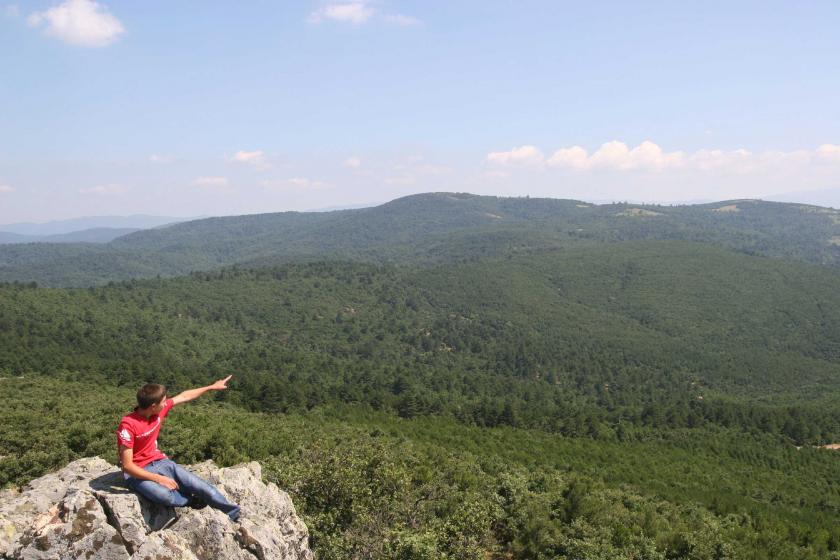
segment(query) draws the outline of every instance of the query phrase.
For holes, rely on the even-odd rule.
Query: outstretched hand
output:
[[[226,387],[227,382],[231,379],[232,375],[229,375],[229,376],[223,379],[217,381],[209,387],[212,389],[215,390],[223,390],[227,389],[227,385]]]

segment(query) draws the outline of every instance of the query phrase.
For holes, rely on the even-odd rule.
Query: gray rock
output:
[[[110,525],[94,493],[88,489],[79,486],[71,485],[58,505],[57,515],[38,531],[25,530],[11,557],[29,560],[60,560],[72,558],[87,558],[101,560],[129,560],[129,555],[118,532]]]
[[[309,548],[307,528],[297,515],[290,497],[275,485],[261,482],[261,466],[254,462],[220,470],[210,461],[188,468],[212,483],[230,500],[241,505],[242,512],[239,523],[231,522],[225,514],[208,506],[201,509],[169,508],[150,503],[124,487],[121,472],[99,457],[77,460],[59,471],[35,480],[19,491],[11,490],[0,493],[0,557],[5,559],[62,560],[81,558],[96,560],[205,560],[220,558],[235,560],[312,560],[314,556]]]
[[[239,543],[261,560],[270,560],[276,558],[309,558],[308,537],[308,530],[298,516],[290,497],[273,483],[263,485],[260,463],[252,462],[220,471],[212,469],[212,463],[204,463],[193,466],[195,472],[216,486],[227,496],[242,508],[238,538]]]
[[[189,544],[185,539],[175,532],[165,530],[157,532],[150,533],[145,541],[132,557],[133,559],[168,560],[199,560],[192,552]]]
[[[82,481],[95,478],[115,468],[102,459],[95,458],[78,461],[55,473],[51,473],[31,482],[19,491],[11,490],[0,495],[0,554],[7,550],[23,536],[24,532],[36,526],[39,530],[48,524],[53,525],[58,523],[59,505],[70,485]]]

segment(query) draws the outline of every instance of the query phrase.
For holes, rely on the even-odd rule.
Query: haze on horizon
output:
[[[39,222],[85,216],[147,214],[170,216],[224,215],[372,205],[419,192],[456,191],[479,194],[668,203],[757,198],[840,206],[840,28],[840,4],[828,1],[800,4],[761,2],[684,4],[603,2],[560,6],[556,3],[368,1],[217,4],[151,1],[140,4],[84,0],[37,0],[0,3],[0,30],[5,48],[0,51],[0,223]]]

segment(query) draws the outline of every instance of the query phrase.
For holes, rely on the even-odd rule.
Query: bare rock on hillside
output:
[[[212,483],[229,499],[242,507],[241,519],[234,524],[224,513],[209,507],[200,509],[163,507],[153,504],[131,492],[124,486],[122,476],[116,468],[99,458],[85,458],[74,462],[59,471],[34,480],[20,491],[8,490],[0,494],[0,557],[7,559],[27,559],[172,560],[246,559],[311,560],[314,556],[309,548],[307,528],[297,515],[289,496],[275,485],[262,483],[260,465],[254,462],[227,468],[218,468],[209,461],[188,468]]]

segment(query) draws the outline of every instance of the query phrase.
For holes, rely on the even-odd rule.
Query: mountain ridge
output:
[[[119,237],[133,233],[141,230],[138,228],[115,228],[99,227],[57,234],[53,234],[41,236],[37,235],[24,235],[0,231],[0,244],[43,243],[97,243],[102,244],[107,243]]]
[[[611,242],[636,239],[670,239],[703,242],[740,251],[833,266],[840,266],[840,211],[807,205],[740,199],[693,206],[667,206],[626,204],[596,205],[577,200],[529,198],[505,198],[446,192],[411,195],[374,207],[323,212],[291,212],[208,218],[132,233],[95,248],[79,244],[0,247],[0,281],[36,282],[53,286],[84,286],[134,278],[177,275],[235,265],[258,266],[336,258],[378,263],[435,263],[544,247],[561,247],[583,242]]]
[[[54,220],[43,222],[21,222],[6,224],[0,224],[0,231],[24,235],[45,236],[72,233],[76,231],[99,228],[121,228],[144,229],[164,226],[168,224],[192,220],[197,218],[174,217],[138,214],[123,216],[89,216]]]

